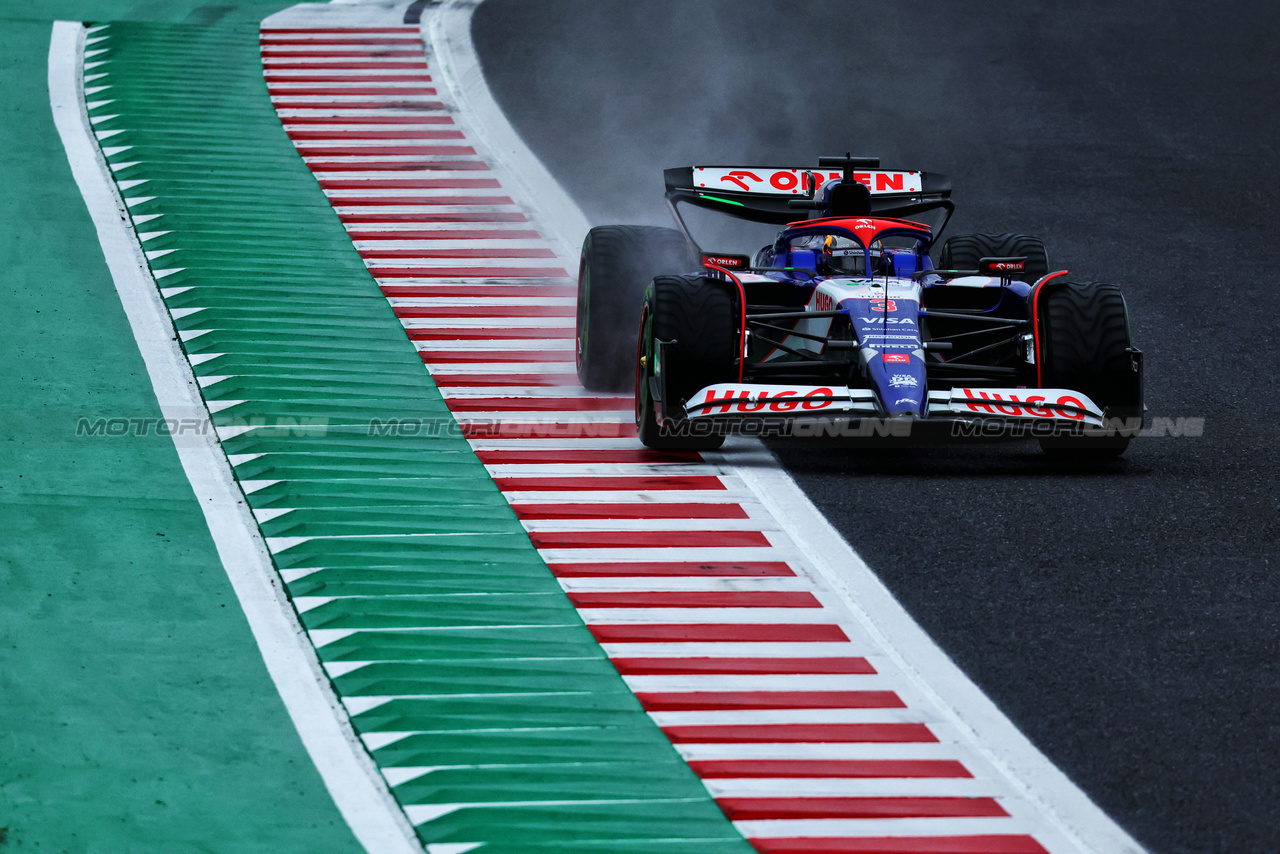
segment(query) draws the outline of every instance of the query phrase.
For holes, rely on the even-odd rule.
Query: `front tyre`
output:
[[[736,380],[739,339],[739,315],[734,294],[720,281],[695,275],[655,277],[646,295],[642,314],[636,371],[636,420],[638,436],[646,447],[668,450],[714,450],[722,445],[725,437],[708,422],[688,420],[683,406],[696,391],[709,385]],[[662,419],[658,416],[659,402],[654,399],[654,386],[662,390]]]
[[[1109,423],[1124,422],[1127,429],[1108,435],[1056,436],[1039,440],[1043,450],[1053,457],[1075,460],[1103,460],[1120,456],[1127,449],[1133,429],[1140,426],[1143,413],[1141,367],[1135,356],[1124,297],[1117,285],[1101,283],[1050,283],[1033,295],[1041,339],[1038,356],[1043,387],[1077,390],[1092,399],[1104,412]]]

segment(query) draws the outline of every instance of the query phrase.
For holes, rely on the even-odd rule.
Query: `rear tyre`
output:
[[[636,320],[648,285],[655,275],[679,273],[697,268],[687,242],[681,233],[673,229],[648,226],[609,225],[592,228],[584,239],[580,263],[577,302],[576,361],[579,379],[586,388],[599,391],[624,391],[632,381],[633,360],[636,349]]]
[[[683,407],[692,394],[709,385],[737,379],[738,313],[733,294],[720,282],[694,275],[655,277],[646,295],[642,313],[636,372],[636,419],[639,438],[649,448],[673,450],[712,450],[722,445],[725,437],[706,422],[686,419]],[[666,398],[662,401],[663,419],[659,421],[650,381],[654,373],[658,342],[663,342],[661,367]]]
[[[1039,357],[1042,383],[1045,387],[1070,389],[1082,392],[1102,408],[1108,420],[1124,419],[1140,426],[1142,414],[1140,368],[1134,360],[1126,306],[1119,286],[1101,283],[1055,283],[1039,294],[1037,305],[1041,337]],[[1104,460],[1122,455],[1130,442],[1129,436],[1117,434],[1110,436],[1063,436],[1040,439],[1041,448],[1051,456],[1074,460]]]
[[[998,234],[981,234],[957,235],[944,242],[939,259],[939,268],[947,270],[977,270],[979,260],[984,257],[1027,257],[1026,269],[1019,279],[1032,284],[1049,272],[1047,256],[1043,242],[1040,238],[1020,233],[1002,233]]]

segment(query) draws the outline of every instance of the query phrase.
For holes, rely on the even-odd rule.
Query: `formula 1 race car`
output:
[[[666,199],[679,229],[620,225],[591,228],[582,249],[577,302],[576,360],[580,381],[591,390],[621,390],[634,385],[639,438],[652,449],[715,449],[732,430],[797,435],[896,435],[943,426],[948,436],[1034,435],[1048,453],[1095,457],[1118,456],[1143,424],[1142,354],[1133,345],[1124,297],[1114,284],[1066,281],[1066,271],[1050,272],[1042,240],[1020,233],[953,236],[942,245],[937,270],[929,253],[936,235],[927,220],[940,217],[939,233],[953,211],[950,182],[938,173],[880,170],[878,158],[820,158],[818,169],[693,166],[666,170]],[[785,225],[772,244],[749,256],[701,251],[680,213],[684,203],[755,222]]]

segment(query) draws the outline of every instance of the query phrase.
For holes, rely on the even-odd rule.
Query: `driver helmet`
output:
[[[864,275],[865,256],[862,247],[855,241],[841,235],[829,234],[823,239],[821,249],[821,266],[832,275]]]

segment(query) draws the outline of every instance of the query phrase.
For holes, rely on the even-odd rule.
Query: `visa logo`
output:
[[[892,325],[910,325],[915,326],[917,322],[913,319],[908,317],[858,317],[862,322],[868,324],[873,324],[886,323]]]

